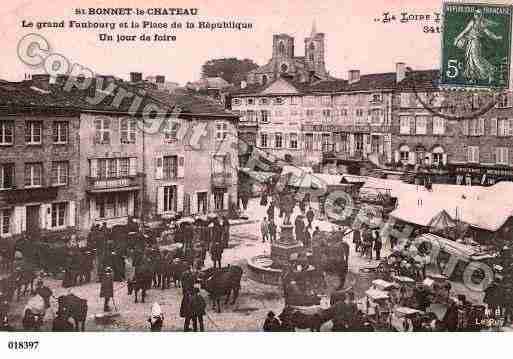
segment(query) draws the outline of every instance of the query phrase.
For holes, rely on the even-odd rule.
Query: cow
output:
[[[218,313],[221,313],[220,297],[226,295],[225,305],[228,304],[230,296],[233,292],[233,299],[231,304],[233,305],[238,297],[240,289],[240,284],[243,272],[241,267],[235,265],[222,268],[210,268],[200,272],[199,280],[202,288],[208,292],[214,304],[214,310],[217,303],[217,309]]]
[[[176,288],[180,287],[183,273],[187,270],[188,266],[188,264],[182,260],[178,258],[176,258],[170,263],[169,267],[170,273],[170,280],[172,281]]]
[[[138,303],[138,292],[141,291],[141,303],[145,303],[146,291],[150,289],[152,285],[153,275],[153,269],[150,265],[146,264],[141,265],[136,267],[135,272],[134,278],[127,282],[128,295],[134,293],[135,299],[135,303]]]
[[[73,294],[69,294],[67,295],[63,295],[58,297],[58,311],[63,313],[65,319],[72,318],[75,324],[75,330],[78,331],[80,326],[80,331],[85,331],[85,322],[87,318],[88,306],[87,300],[81,298]]]
[[[291,306],[285,306],[285,307],[279,317],[282,322],[285,322],[293,328],[304,329],[310,329],[310,331],[315,332],[315,331],[319,332],[323,324],[333,319],[336,313],[335,305],[327,309],[322,309],[315,313],[314,314],[304,313],[297,309]]]

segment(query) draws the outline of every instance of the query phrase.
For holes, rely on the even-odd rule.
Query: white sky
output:
[[[277,1],[273,0],[246,1],[240,0],[189,0],[185,1],[163,0],[110,0],[98,1],[56,0],[52,1],[6,0],[0,10],[0,33],[3,43],[0,61],[0,78],[10,80],[21,80],[26,72],[42,72],[31,70],[17,58],[16,49],[19,39],[29,32],[37,32],[46,37],[55,51],[65,55],[72,61],[88,66],[98,73],[109,74],[127,78],[130,71],[142,71],[144,76],[164,73],[168,81],[183,83],[199,79],[201,65],[208,59],[223,57],[251,58],[262,66],[271,56],[273,34],[283,32],[295,36],[296,56],[304,54],[304,37],[309,35],[314,19],[318,31],[326,34],[326,66],[333,76],[345,78],[349,69],[359,69],[363,73],[394,71],[395,62],[404,62],[416,69],[439,68],[440,35],[422,33],[423,22],[404,24],[382,24],[373,20],[385,11],[398,14],[403,11],[421,14],[441,12],[442,0],[324,0],[320,1],[302,0]],[[177,42],[122,43],[102,42],[97,41],[97,30],[25,29],[21,27],[22,20],[35,21],[49,21],[72,20],[114,22],[136,20],[171,21],[199,20],[210,21],[223,20],[250,21],[254,23],[253,31],[195,31],[177,30]],[[80,16],[73,15],[75,7],[138,7],[142,8],[161,7],[198,7],[201,14],[193,18],[148,16],[142,17]],[[147,30],[148,33],[171,33],[164,30]]]

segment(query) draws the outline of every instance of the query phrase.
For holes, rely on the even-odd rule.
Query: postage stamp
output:
[[[443,26],[441,66],[441,85],[456,87],[489,88],[493,89],[508,88],[509,84],[511,53],[511,18],[513,6],[507,5],[468,4],[462,3],[445,3],[443,9]]]

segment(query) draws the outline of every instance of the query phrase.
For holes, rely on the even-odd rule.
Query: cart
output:
[[[392,309],[390,317],[390,325],[393,330],[400,332],[411,332],[415,330],[415,322],[418,322],[419,328],[422,317],[426,314],[419,310],[408,307],[397,306]]]

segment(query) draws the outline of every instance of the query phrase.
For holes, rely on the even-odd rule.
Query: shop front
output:
[[[449,164],[449,172],[453,183],[460,185],[473,185],[490,186],[501,181],[513,181],[513,170],[511,167],[501,166],[485,166],[477,164]]]

